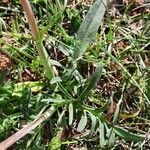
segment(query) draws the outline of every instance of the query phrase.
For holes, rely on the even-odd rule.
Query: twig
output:
[[[48,110],[36,118],[34,121],[30,123],[20,130],[12,135],[13,136],[8,137],[7,139],[0,143],[0,150],[6,150],[8,148],[23,137],[38,126],[40,124],[46,120],[48,118],[52,116],[56,109],[56,106],[54,105],[52,105]]]

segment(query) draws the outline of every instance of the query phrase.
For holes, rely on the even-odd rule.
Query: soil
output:
[[[12,61],[7,55],[0,53],[0,72],[4,70],[5,69],[11,70],[10,69],[12,66],[13,62]]]

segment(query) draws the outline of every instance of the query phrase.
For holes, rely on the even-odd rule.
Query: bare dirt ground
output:
[[[0,72],[5,69],[8,68],[6,69],[10,69],[12,66],[12,61],[9,57],[4,54],[0,53]]]

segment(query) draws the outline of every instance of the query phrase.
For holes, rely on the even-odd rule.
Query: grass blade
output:
[[[138,83],[129,72],[115,57],[110,53],[107,51],[103,49],[102,49],[111,59],[119,65],[124,72],[126,75],[127,73],[127,75],[135,86],[138,88],[143,95],[148,104],[149,105],[150,105],[150,101],[146,94],[139,84]]]

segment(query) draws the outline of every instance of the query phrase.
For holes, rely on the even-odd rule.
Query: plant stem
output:
[[[51,80],[54,76],[54,75],[50,62],[49,56],[46,50],[43,45],[42,41],[42,37],[40,37],[39,30],[37,25],[36,20],[33,13],[32,9],[28,0],[21,0],[21,3],[24,10],[29,23],[30,29],[31,27],[31,32],[36,45],[36,48],[38,52],[38,54],[40,58],[42,65],[43,65],[46,72],[46,76]]]
[[[32,122],[25,127],[20,130],[8,138],[2,142],[0,144],[0,150],[6,150],[8,148],[23,137],[35,128],[40,124],[46,120],[48,118],[52,116],[56,109],[56,106],[54,105],[52,105],[48,110],[39,116]]]

